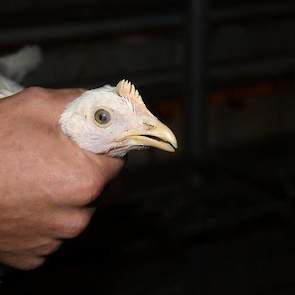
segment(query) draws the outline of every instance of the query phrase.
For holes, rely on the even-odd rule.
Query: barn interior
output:
[[[74,87],[93,88],[106,84],[114,84],[123,77],[131,80],[138,87],[150,109],[175,132],[179,143],[179,150],[173,154],[150,150],[130,153],[124,169],[120,176],[110,184],[96,202],[97,211],[89,227],[80,237],[68,241],[40,268],[30,272],[8,271],[0,294],[87,294],[170,295],[257,294],[262,295],[295,294],[295,282],[293,268],[295,261],[294,177],[295,143],[295,2],[290,0],[206,1],[147,0],[135,1],[54,0],[48,1],[26,0],[11,0],[1,4],[0,15],[0,56],[14,51],[29,43],[41,46],[44,57],[42,64],[24,79],[23,84],[54,88]]]

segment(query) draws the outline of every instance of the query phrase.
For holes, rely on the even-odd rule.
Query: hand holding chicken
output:
[[[84,92],[77,90],[48,90],[36,87],[25,89],[9,77],[0,76],[0,107],[0,262],[16,268],[26,270],[38,267],[45,261],[45,257],[60,247],[63,239],[72,238],[81,233],[90,221],[93,211],[88,205],[99,195],[103,188],[121,169],[123,162],[120,158],[131,150],[150,146],[173,152],[177,146],[176,139],[172,132],[148,111],[135,87],[127,81],[121,81],[116,87],[106,86]],[[27,64],[20,62],[21,67]]]

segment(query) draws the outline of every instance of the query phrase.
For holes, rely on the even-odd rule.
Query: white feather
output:
[[[129,100],[121,97],[116,93],[115,88],[108,85],[103,87],[86,91],[79,97],[66,106],[66,108],[62,114],[59,121],[62,131],[74,141],[83,149],[96,153],[106,153],[113,156],[123,156],[128,150],[128,148],[117,149],[114,139],[120,135],[124,131],[129,128],[135,128],[138,126],[137,117],[132,104]],[[112,117],[111,124],[107,126],[100,126],[95,122],[94,115],[96,110],[103,108],[109,111]]]

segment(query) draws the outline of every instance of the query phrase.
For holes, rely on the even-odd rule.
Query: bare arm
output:
[[[27,270],[40,266],[44,261],[44,257],[57,249],[61,244],[61,239],[72,238],[80,234],[90,221],[93,211],[86,207],[101,191],[106,183],[118,173],[124,163],[120,160],[96,155],[83,151],[74,143],[62,134],[57,123],[58,118],[66,103],[72,100],[80,94],[78,90],[47,90],[39,88],[29,88],[12,97],[0,101],[0,262],[16,268]]]

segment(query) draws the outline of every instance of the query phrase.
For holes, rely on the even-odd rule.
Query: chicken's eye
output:
[[[101,125],[105,125],[109,123],[111,119],[111,115],[107,110],[103,109],[100,109],[96,111],[94,116],[97,123]]]

